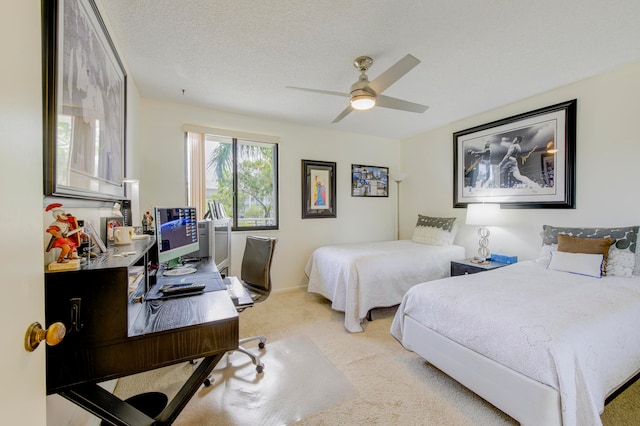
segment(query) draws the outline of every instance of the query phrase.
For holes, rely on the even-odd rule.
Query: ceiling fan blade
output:
[[[376,106],[406,111],[419,113],[423,113],[430,107],[423,105],[419,104],[410,102],[387,96],[381,95],[377,95]]]
[[[332,121],[332,123],[336,123],[340,121],[345,117],[352,111],[353,111],[353,108],[349,105]]]
[[[411,70],[421,62],[419,60],[410,54],[408,54],[401,59],[368,84],[378,95],[386,89]]]
[[[290,86],[286,86],[286,88],[298,90],[315,93],[330,95],[345,97],[350,97],[350,94],[346,93],[322,90],[297,87]]]

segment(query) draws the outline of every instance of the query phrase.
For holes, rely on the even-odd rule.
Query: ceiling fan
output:
[[[420,63],[420,61],[412,55],[408,54],[393,65],[372,81],[370,83],[366,73],[373,63],[373,58],[366,56],[360,56],[354,60],[354,65],[361,73],[357,82],[352,85],[349,93],[345,93],[289,86],[287,88],[323,94],[346,97],[350,97],[350,104],[331,122],[335,123],[341,120],[355,109],[360,110],[366,110],[376,106],[419,113],[424,113],[429,107],[380,94]]]

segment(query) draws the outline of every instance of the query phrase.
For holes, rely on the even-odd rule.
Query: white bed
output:
[[[635,376],[640,368],[640,333],[636,330],[640,320],[640,276],[626,277],[611,276],[596,278],[548,269],[544,264],[528,261],[486,272],[432,281],[414,286],[406,293],[393,321],[390,333],[407,349],[416,352],[432,364],[523,424],[528,425],[598,426],[606,397]]]
[[[380,242],[324,246],[315,250],[306,264],[305,272],[309,279],[308,291],[320,294],[332,301],[332,308],[345,313],[345,328],[351,332],[363,332],[362,322],[372,308],[393,306],[399,304],[407,290],[417,283],[450,276],[450,261],[465,258],[465,248],[454,245],[432,245],[414,242],[409,240]]]

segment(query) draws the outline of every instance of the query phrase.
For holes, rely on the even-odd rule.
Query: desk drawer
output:
[[[47,394],[56,393],[77,384],[90,382],[94,383],[138,373],[145,371],[236,349],[238,345],[239,333],[238,316],[213,323],[204,323],[172,330],[124,339],[119,342],[102,346],[94,345],[68,350],[64,346],[64,341],[56,346],[47,346]]]
[[[463,264],[454,262],[451,262],[451,276],[455,276],[472,274],[484,271],[484,269],[470,265]]]

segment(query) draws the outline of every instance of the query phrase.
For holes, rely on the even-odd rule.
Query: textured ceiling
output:
[[[400,139],[640,60],[640,1],[636,0],[321,0],[98,0],[99,6],[132,76],[142,96],[317,127]],[[330,123],[346,106],[349,99],[286,89],[289,85],[347,93],[359,75],[351,63],[357,56],[368,55],[375,60],[367,75],[372,80],[409,52],[422,62],[383,94],[431,106],[423,115],[377,107],[368,111],[354,111],[339,123]]]

